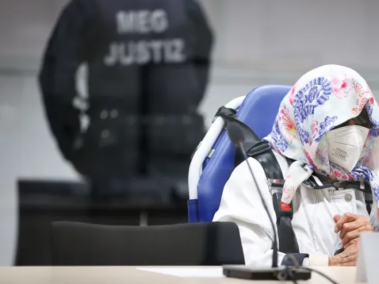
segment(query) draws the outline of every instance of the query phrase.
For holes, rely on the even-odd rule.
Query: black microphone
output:
[[[263,197],[263,195],[257,183],[253,172],[251,166],[248,161],[247,162],[248,157],[244,148],[243,143],[245,140],[245,136],[243,127],[239,123],[238,121],[234,120],[229,120],[227,123],[227,127],[228,135],[232,143],[238,148],[239,148],[243,155],[246,160],[249,170],[254,182],[255,186],[257,189],[262,203],[270,221],[272,229],[274,233],[273,247],[272,266],[274,268],[278,267],[278,244],[275,224],[272,219],[268,210],[267,205]]]
[[[282,266],[278,267],[278,243],[276,231],[276,227],[269,213],[267,205],[263,197],[263,195],[257,183],[251,166],[247,160],[248,157],[244,147],[244,142],[248,139],[246,129],[247,126],[237,119],[235,118],[229,119],[225,119],[228,134],[231,141],[241,152],[247,163],[249,170],[259,194],[260,198],[271,224],[272,229],[274,233],[272,263],[272,267],[268,268],[264,268],[240,266],[223,266],[223,274],[228,277],[258,280],[278,280],[282,281],[287,280],[293,280],[295,284],[297,280],[307,280],[311,278],[311,273],[312,269],[305,267],[300,267],[296,259],[291,255],[286,255],[292,260],[295,265],[295,267]],[[336,283],[332,280],[333,283]]]

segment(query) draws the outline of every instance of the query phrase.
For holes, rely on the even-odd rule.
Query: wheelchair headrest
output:
[[[222,194],[223,189],[233,170],[234,170],[235,150],[224,129],[210,151],[211,155],[204,161],[202,173],[197,186],[198,204],[198,209],[199,221],[204,222],[212,221],[214,214],[218,210]],[[237,112],[237,116],[257,134],[260,139],[268,135],[271,131],[281,102],[283,98],[290,90],[291,86],[273,85],[268,85],[255,88],[246,96]]]

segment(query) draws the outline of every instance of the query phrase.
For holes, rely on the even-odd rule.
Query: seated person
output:
[[[292,202],[293,212],[292,224],[299,248],[300,253],[295,255],[300,264],[316,266],[354,266],[356,262],[360,233],[379,229],[378,216],[379,180],[376,174],[378,170],[379,155],[379,108],[367,83],[356,71],[346,67],[335,65],[326,65],[310,71],[301,77],[282,101],[272,132],[264,139],[269,143],[285,177],[281,202],[285,205]],[[213,221],[222,221],[235,222],[239,227],[246,265],[271,266],[273,233],[271,225],[245,161],[235,168],[224,189],[219,209],[216,213]],[[276,222],[276,217],[266,175],[260,163],[252,158],[248,158],[257,183],[263,195],[272,219]],[[370,217],[366,210],[364,192],[351,188],[344,188],[339,181],[359,181],[370,185],[373,192],[373,207]],[[283,264],[285,253],[279,252],[278,265]],[[311,179],[318,189],[308,186]],[[287,163],[288,157],[293,163]],[[334,186],[322,186],[327,183]]]

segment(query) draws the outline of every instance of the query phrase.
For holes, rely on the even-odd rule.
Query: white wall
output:
[[[217,56],[218,60],[249,65],[257,63],[263,66],[274,66],[279,62],[288,68],[290,63],[296,69],[305,65],[325,63],[340,63],[362,67],[368,67],[377,68],[379,57],[376,53],[379,41],[377,34],[379,1],[371,0],[336,0],[332,1],[326,0],[312,1],[292,0],[282,1],[268,0],[264,1],[256,0],[205,0],[208,4],[219,5],[219,11],[214,20],[218,25],[217,27],[219,43]]]
[[[379,90],[379,57],[377,53],[379,40],[377,36],[379,0],[323,0],[315,1],[289,0],[285,1],[265,0],[201,0],[208,13],[216,34],[217,43],[214,52],[215,63],[207,95],[200,109],[205,113],[209,124],[218,107],[231,99],[245,94],[256,85],[273,83],[282,84],[291,84],[304,72],[311,68],[324,63],[338,63],[356,67],[368,80],[373,90]],[[23,177],[77,179],[76,175],[62,159],[48,130],[44,117],[35,77],[46,40],[58,14],[66,0],[0,0],[0,193],[0,265],[9,265],[13,263],[16,234],[16,178]]]

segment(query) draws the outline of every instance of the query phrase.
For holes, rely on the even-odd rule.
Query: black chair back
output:
[[[115,226],[68,222],[55,222],[52,226],[52,253],[53,265],[66,266],[85,266],[128,265],[132,266],[155,265],[181,265],[185,266],[200,265],[244,264],[244,257],[238,228],[236,224],[225,222],[201,223],[154,226]]]

